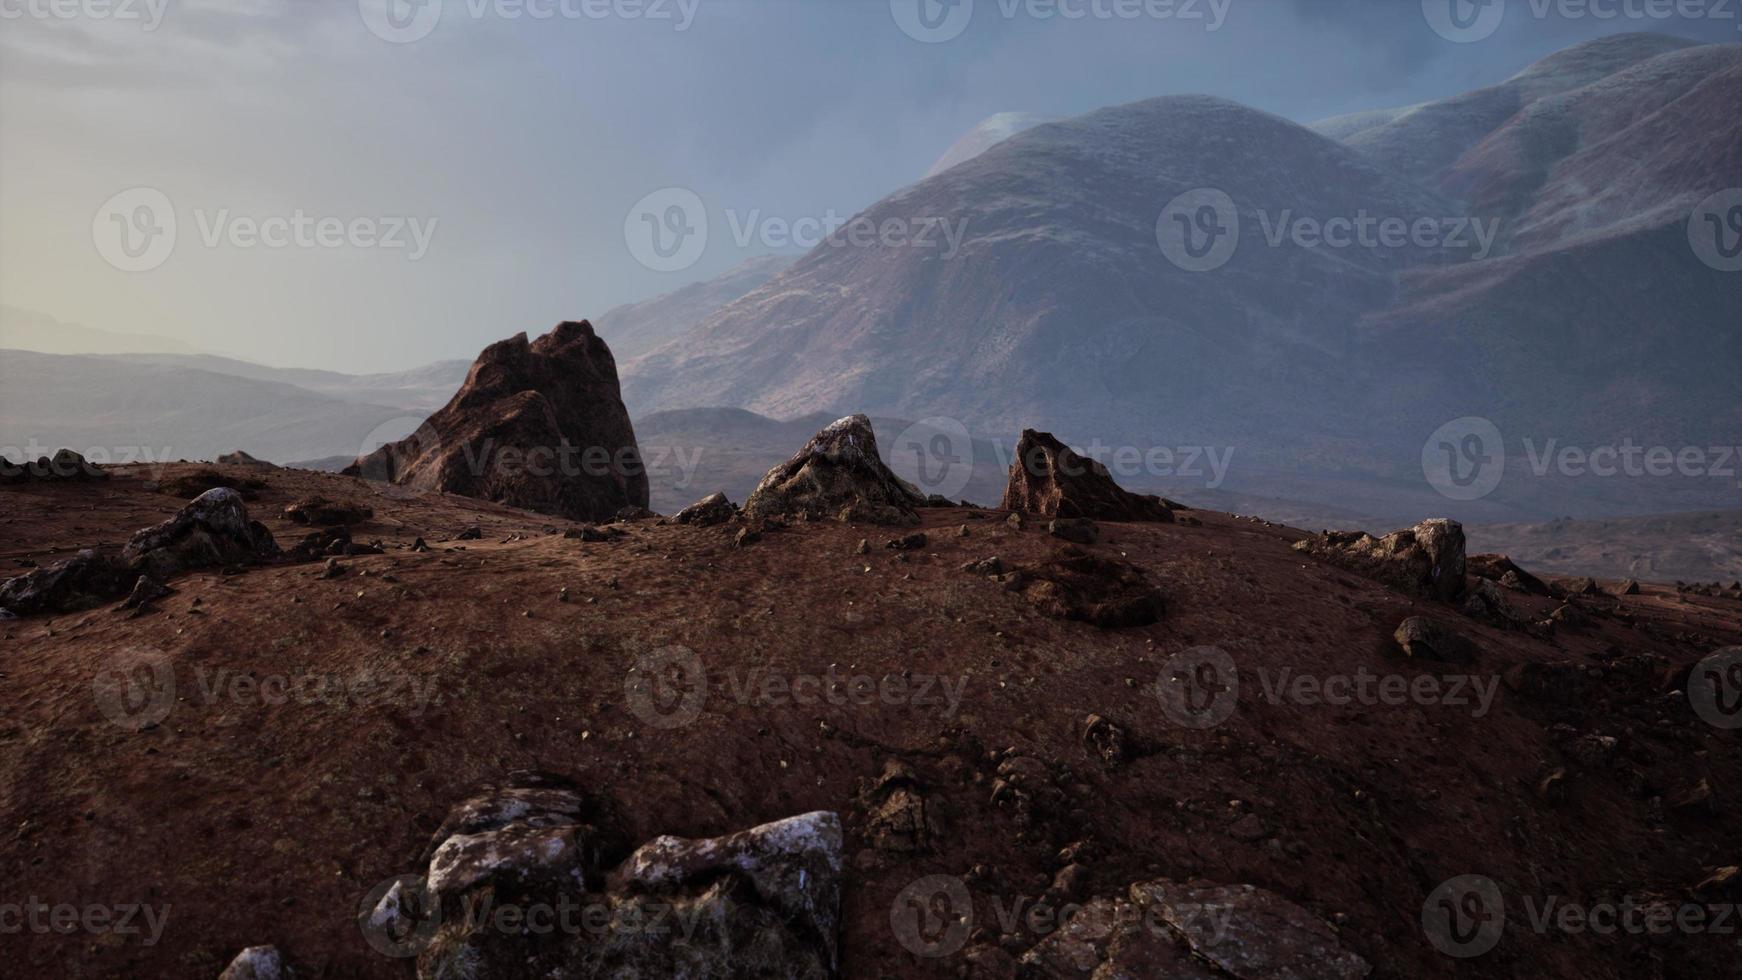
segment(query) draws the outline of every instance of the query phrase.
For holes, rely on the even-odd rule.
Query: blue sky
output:
[[[1300,121],[1439,97],[1503,79],[1542,55],[1597,34],[1648,29],[1716,42],[1742,39],[1731,17],[1634,17],[1646,0],[1598,0],[1595,9],[1510,0],[1491,37],[1455,44],[1433,32],[1418,0],[983,0],[930,9],[949,39],[926,44],[901,28],[916,0],[448,0],[386,22],[380,0],[0,0],[0,219],[0,302],[105,329],[161,334],[274,364],[385,371],[448,357],[469,357],[489,341],[671,290],[768,249],[734,242],[723,213],[795,219],[850,214],[918,177],[965,129],[1001,110],[1062,116],[1157,95],[1210,92]],[[696,262],[675,273],[648,269],[625,244],[625,217],[647,194],[671,186],[694,191],[719,227]],[[146,271],[126,271],[96,243],[115,195],[141,187],[162,194],[177,220],[173,251]],[[306,236],[279,248],[261,246],[249,227],[301,216]],[[323,218],[334,242],[308,244]]]

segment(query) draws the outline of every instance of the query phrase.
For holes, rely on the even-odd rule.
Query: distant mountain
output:
[[[464,360],[440,361],[402,372],[356,375],[327,370],[276,368],[236,359],[207,355],[140,354],[115,356],[114,360],[154,367],[179,367],[295,386],[345,402],[388,405],[409,410],[431,411],[446,403],[465,379],[470,363]]]
[[[1733,500],[1734,482],[1715,479],[1569,480],[1532,476],[1522,440],[1598,447],[1629,438],[1672,447],[1742,445],[1742,404],[1733,395],[1742,367],[1742,289],[1691,250],[1686,232],[1695,205],[1742,174],[1741,45],[1696,46],[1676,38],[1629,34],[1586,43],[1547,58],[1497,87],[1422,106],[1324,122],[1315,131],[1224,100],[1193,96],[1147,100],[1028,130],[874,205],[861,216],[872,223],[941,221],[963,232],[960,253],[908,246],[821,247],[675,341],[624,361],[625,398],[637,413],[727,404],[778,417],[859,411],[895,418],[946,416],[999,440],[1033,424],[1077,444],[1235,447],[1242,462],[1227,490],[1377,514],[1433,509],[1491,522],[1575,515],[1702,509]],[[1424,482],[1422,444],[1443,423],[1472,414],[1493,420],[1517,463],[1491,498],[1448,502]],[[1461,251],[1408,240],[1389,247],[1326,247],[1275,235],[1286,221],[1364,216],[1463,228]],[[1195,267],[1163,253],[1170,221],[1207,219],[1199,189],[1217,190],[1239,226],[1232,252]],[[1497,236],[1478,251],[1473,220]]]
[[[108,354],[146,352],[193,353],[197,350],[189,344],[162,336],[113,332],[62,321],[43,313],[8,306],[0,308],[0,349],[21,350],[68,354]]]
[[[1471,551],[1506,553],[1531,572],[1664,582],[1731,583],[1742,578],[1742,511],[1730,510],[1594,520],[1561,519],[1537,524],[1467,526]]]
[[[716,278],[692,284],[650,300],[613,308],[597,320],[596,327],[610,345],[616,358],[621,361],[677,339],[718,309],[759,287],[797,260],[795,255],[767,255],[748,259]]]
[[[159,461],[165,458],[207,459],[238,449],[275,462],[361,452],[410,433],[426,413],[403,407],[344,400],[289,384],[172,364],[153,364],[129,358],[45,354],[9,350],[0,353],[0,446],[16,457],[31,445]]]
[[[1004,112],[988,117],[958,139],[932,166],[924,176],[929,178],[980,155],[992,147],[1020,133],[1057,119],[1023,112]]]

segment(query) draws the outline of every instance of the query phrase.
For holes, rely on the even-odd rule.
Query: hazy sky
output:
[[[1300,120],[1439,97],[1500,80],[1550,51],[1597,34],[1649,29],[1717,42],[1741,39],[1733,3],[1706,17],[1639,18],[1648,0],[1592,0],[1606,19],[1539,0],[1509,0],[1491,37],[1453,44],[1434,32],[1419,0],[954,0],[577,0],[135,0],[0,0],[0,302],[103,329],[159,334],[269,363],[359,371],[400,369],[443,357],[471,357],[487,342],[662,293],[771,249],[760,236],[738,245],[739,226],[754,218],[843,218],[917,177],[963,132],[991,113],[1014,110],[1061,116],[1157,95],[1203,91]],[[710,216],[707,250],[681,271],[655,272],[626,243],[625,219],[648,194],[673,186],[696,193]]]

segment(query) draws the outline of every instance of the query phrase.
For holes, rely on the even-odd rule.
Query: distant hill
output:
[[[0,306],[0,349],[21,350],[68,354],[111,354],[144,352],[195,353],[196,349],[187,343],[162,336],[108,331],[59,320],[46,314],[8,306]]]
[[[761,286],[796,260],[796,255],[767,255],[748,259],[716,278],[691,284],[675,291],[644,301],[613,308],[595,321],[596,328],[611,346],[615,357],[620,362],[679,338],[720,308]]]

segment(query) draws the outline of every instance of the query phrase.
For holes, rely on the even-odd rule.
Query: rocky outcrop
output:
[[[1182,980],[1300,978],[1358,980],[1372,971],[1365,959],[1344,947],[1334,928],[1317,916],[1274,893],[1250,885],[1230,886],[1199,882],[1185,883],[1159,879],[1132,885],[1125,896],[1096,898],[1084,905],[1081,912],[1021,957],[1024,975],[1051,980],[1093,977],[1174,977]]]
[[[397,881],[360,920],[369,942],[416,950],[419,978],[488,977],[514,980],[539,978],[680,977],[832,978],[838,974],[842,824],[833,813],[811,813],[713,839],[656,838],[606,872],[607,855],[617,850],[607,811],[583,791],[561,778],[522,773],[454,809],[426,848],[422,874]],[[496,928],[489,909],[550,909],[552,928],[538,931]]]
[[[103,605],[125,595],[138,576],[113,557],[93,550],[83,550],[73,557],[10,579],[0,585],[0,608],[19,616],[74,612]]]
[[[106,479],[109,475],[102,468],[71,449],[61,449],[51,457],[41,457],[33,461],[16,462],[0,455],[0,484],[21,483],[36,481],[53,482],[81,481]]]
[[[648,479],[621,396],[615,360],[606,344],[586,321],[564,323],[530,344],[524,333],[492,345],[480,354],[458,394],[411,436],[358,459],[344,473],[415,489],[455,493],[582,521],[605,521],[627,506],[645,507],[649,501]]]
[[[269,529],[250,519],[239,491],[219,487],[201,494],[168,520],[133,534],[121,556],[137,574],[149,574],[160,580],[189,570],[219,566],[247,565],[276,557],[281,553]]]
[[[1468,575],[1474,578],[1488,578],[1511,590],[1541,596],[1550,596],[1550,588],[1545,582],[1520,567],[1507,556],[1498,554],[1479,554],[1468,557],[1466,564]]]
[[[1414,616],[1404,620],[1394,632],[1394,640],[1405,655],[1412,658],[1446,662],[1468,662],[1474,658],[1473,645],[1462,636],[1426,617]]]
[[[870,420],[862,414],[842,418],[816,434],[797,454],[769,471],[746,501],[743,516],[752,521],[785,516],[891,525],[913,524],[918,522],[916,509],[925,505],[924,495],[891,472],[880,457]]]
[[[1005,587],[1023,597],[1045,615],[1061,619],[1084,622],[1107,630],[1152,625],[1162,617],[1166,603],[1135,565],[1116,559],[1069,550],[1059,559],[1016,568],[1004,577]]]
[[[1078,518],[1113,521],[1174,521],[1173,512],[1159,496],[1133,494],[1119,487],[1105,466],[1095,460],[1082,457],[1049,433],[1024,430],[1018,443],[1001,506],[1005,510],[1062,518]]]
[[[1450,601],[1462,597],[1466,588],[1466,547],[1463,526],[1454,520],[1434,519],[1378,538],[1360,531],[1330,531],[1298,541],[1293,548],[1414,595]]]
[[[219,455],[215,461],[218,465],[245,466],[272,469],[278,468],[275,464],[255,457],[244,451],[239,450],[227,454]]]

